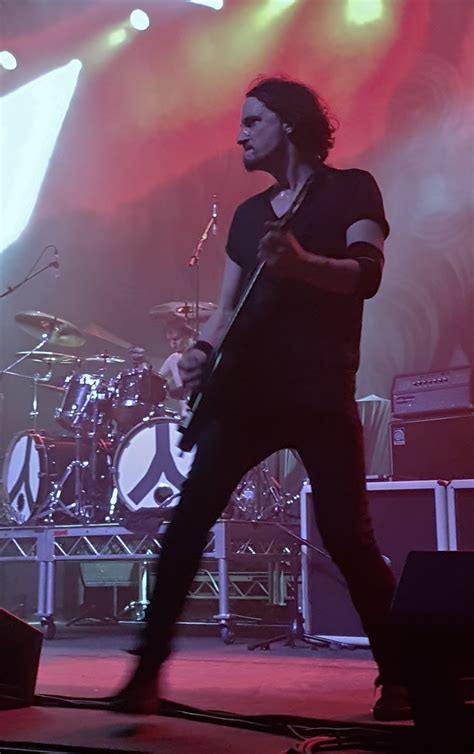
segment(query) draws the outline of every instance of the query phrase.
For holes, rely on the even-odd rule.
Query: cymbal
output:
[[[98,354],[88,357],[83,358],[82,362],[96,363],[109,364],[115,364],[124,363],[125,359],[120,357],[114,356],[107,353],[101,353],[103,354]]]
[[[78,362],[78,358],[70,354],[65,354],[40,350],[30,354],[29,359],[33,361],[51,364],[57,363],[64,364],[70,364]],[[15,355],[23,356],[29,353],[28,351],[20,351]]]
[[[29,334],[38,339],[45,334],[49,335],[48,343],[69,347],[79,347],[85,343],[85,339],[79,329],[73,324],[53,315],[38,311],[24,311],[15,315],[15,319],[19,326]]]
[[[187,320],[195,320],[196,310],[196,306],[195,302],[172,301],[156,305],[150,310],[149,314],[154,317],[163,318],[174,316]],[[199,302],[198,306],[199,318],[202,319],[208,318],[217,308],[216,304],[209,302]]]

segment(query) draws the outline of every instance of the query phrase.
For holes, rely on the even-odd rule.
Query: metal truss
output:
[[[229,611],[229,600],[263,600],[270,604],[285,604],[289,562],[295,555],[295,542],[290,533],[279,530],[277,522],[249,522],[221,520],[212,528],[202,561],[212,561],[218,566],[199,571],[194,581],[190,596],[195,599],[218,599],[219,613],[217,617],[222,632],[228,633],[228,624],[232,617]],[[8,527],[0,528],[0,561],[7,562],[29,561],[38,563],[38,589],[37,614],[46,630],[47,639],[54,637],[54,599],[55,563],[63,561],[102,561],[107,560],[138,561],[140,565],[139,590],[137,605],[146,606],[148,579],[148,563],[161,552],[161,540],[167,525],[163,524],[156,534],[136,534],[116,524],[99,524],[87,526],[74,525],[70,526]],[[229,574],[229,559],[234,569]]]

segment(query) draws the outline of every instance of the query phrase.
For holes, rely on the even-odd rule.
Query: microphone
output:
[[[216,195],[213,195],[212,212],[213,225],[212,226],[212,233],[214,236],[217,234],[218,228],[217,222],[218,212],[218,206],[217,199]]]

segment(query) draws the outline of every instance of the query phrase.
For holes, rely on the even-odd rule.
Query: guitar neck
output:
[[[224,332],[214,350],[214,354],[219,354],[225,341],[226,341],[232,330],[243,308],[262,273],[266,263],[262,261],[257,266],[253,272],[239,301],[233,312]],[[279,220],[275,221],[275,227],[282,232],[286,231],[294,217],[299,210],[309,191],[314,179],[314,174],[311,174],[307,179],[290,207]]]

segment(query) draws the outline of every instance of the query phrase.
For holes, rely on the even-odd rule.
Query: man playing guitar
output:
[[[279,449],[292,447],[300,454],[314,490],[316,520],[326,548],[343,574],[367,634],[379,669],[382,693],[373,710],[377,719],[400,719],[410,714],[406,693],[399,681],[397,656],[387,628],[389,609],[394,590],[394,579],[375,542],[366,495],[362,431],[355,402],[355,376],[358,367],[363,301],[377,293],[383,268],[383,243],[389,232],[379,188],[371,174],[358,169],[338,170],[324,164],[334,140],[334,125],[322,100],[308,86],[283,78],[260,79],[245,95],[238,138],[246,171],[266,171],[276,180],[270,188],[248,199],[235,212],[227,243],[227,257],[218,309],[203,328],[201,339],[180,358],[179,367],[185,387],[199,389],[219,342],[256,267],[263,262],[261,274],[248,294],[230,333],[218,349],[226,368],[218,386],[204,393],[205,410],[194,430],[197,448],[195,460],[163,542],[154,594],[150,603],[137,666],[129,682],[112,701],[114,710],[142,713],[156,709],[158,672],[170,653],[173,633],[213,524],[218,519],[243,474]]]

